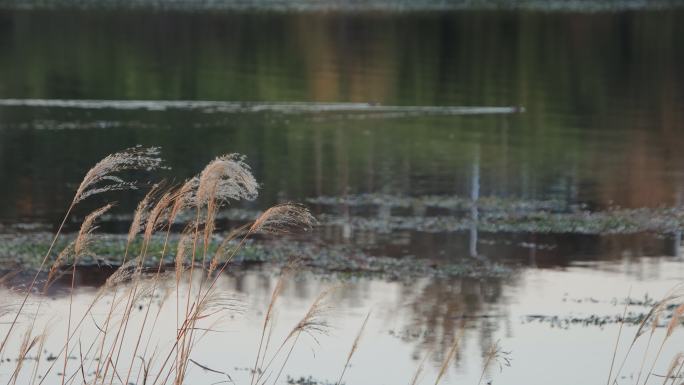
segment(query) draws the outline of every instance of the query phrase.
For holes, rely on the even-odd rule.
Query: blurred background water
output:
[[[567,212],[578,206],[593,213],[613,208],[654,208],[681,205],[684,191],[684,23],[684,12],[668,3],[560,2],[503,8],[494,1],[483,7],[427,7],[420,10],[373,8],[318,9],[307,2],[234,9],[138,6],[102,9],[85,2],[82,7],[27,7],[0,1],[0,223],[4,233],[54,230],[84,172],[104,155],[136,144],[161,146],[169,168],[162,175],[176,183],[194,174],[217,155],[232,152],[244,153],[262,187],[259,199],[239,207],[256,212],[282,200],[308,203],[317,215],[343,219],[308,241],[355,246],[372,255],[411,258],[455,259],[476,254],[522,268],[509,278],[431,280],[407,288],[383,281],[364,281],[342,307],[351,315],[342,333],[352,334],[366,306],[399,302],[413,309],[396,312],[400,320],[453,334],[458,313],[472,315],[482,350],[499,334],[524,363],[501,381],[518,384],[534,365],[531,354],[551,373],[567,372],[567,364],[544,361],[545,353],[531,348],[529,336],[546,336],[549,347],[570,344],[577,359],[588,349],[601,349],[607,360],[584,362],[592,368],[568,376],[566,383],[587,382],[584,374],[602,378],[614,335],[601,330],[549,335],[546,320],[530,330],[526,317],[538,313],[565,317],[620,312],[619,299],[637,281],[636,296],[657,296],[681,278],[679,261],[680,234],[580,234],[571,230],[556,232],[515,231],[491,232],[421,230],[420,224],[434,217],[468,216],[471,212],[425,206],[425,201],[453,198],[493,198],[538,204],[554,202],[542,212]],[[595,296],[611,307],[565,307],[566,298],[587,299],[586,282],[612,282]],[[464,115],[434,112],[451,107],[513,107],[512,113]],[[358,217],[385,221],[398,216],[405,227],[364,229],[352,225]],[[119,201],[117,212],[130,214],[144,191],[105,197]],[[450,379],[475,381],[479,361]],[[314,293],[306,289],[290,312],[301,312]],[[113,220],[103,229],[124,234],[127,225]],[[527,381],[543,383],[562,381],[539,373]],[[392,333],[411,333],[412,327],[393,325]],[[534,309],[538,292],[553,292]],[[78,216],[100,203],[95,198],[78,212]],[[267,297],[269,283],[254,292]],[[386,336],[389,330],[378,326],[373,333]],[[297,103],[300,109],[272,108]],[[318,103],[332,103],[340,108],[331,110]],[[227,102],[208,106],[195,101]],[[134,106],[119,101],[146,101]],[[438,108],[429,113],[414,107]]]

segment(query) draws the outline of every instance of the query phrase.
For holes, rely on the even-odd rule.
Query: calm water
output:
[[[551,211],[579,205],[595,212],[615,206],[632,208],[680,205],[684,196],[684,29],[682,10],[573,13],[520,11],[292,13],[255,12],[67,11],[0,11],[0,19],[0,230],[5,233],[53,230],[85,170],[104,155],[137,144],[162,146],[169,168],[163,176],[177,182],[197,173],[212,157],[232,151],[245,154],[263,188],[258,200],[239,207],[255,212],[283,200],[306,202],[322,197],[357,199],[368,195],[386,197],[387,203],[410,198],[411,205],[385,209],[383,205],[310,204],[317,214],[342,218],[346,224],[314,234],[308,241],[349,245],[372,255],[406,258],[462,258],[472,254],[515,265],[515,274],[505,279],[421,280],[412,285],[369,279],[354,281],[339,297],[339,322],[332,337],[317,347],[316,366],[305,348],[293,362],[291,376],[311,375],[320,380],[335,381],[345,353],[368,308],[374,309],[368,337],[347,377],[348,384],[396,384],[408,382],[416,365],[428,350],[444,354],[444,337],[457,333],[459,317],[473,317],[458,364],[446,379],[450,383],[477,383],[483,350],[498,338],[512,354],[514,366],[495,376],[495,383],[585,383],[605,380],[617,327],[572,326],[567,330],[551,322],[528,322],[528,316],[588,317],[620,314],[620,302],[632,288],[632,295],[657,297],[683,278],[679,257],[679,234],[604,235],[429,231],[413,228],[360,228],[354,218],[410,217],[419,222],[435,217],[463,215],[414,204],[432,197],[495,198],[535,202],[556,202]],[[245,318],[228,324],[228,334],[238,347],[252,347],[255,336],[236,332],[250,329],[269,293],[271,271],[248,273],[243,284],[226,277],[226,287],[247,294],[251,306]],[[310,276],[288,291],[282,328],[296,320],[324,284]],[[240,348],[225,352],[210,342],[198,361],[224,369],[248,366],[254,355],[243,356]],[[513,113],[461,115],[437,107],[513,107]],[[131,213],[142,193],[105,197],[118,200],[117,213]],[[126,222],[111,220],[102,228],[110,232],[126,232]],[[194,384],[219,382],[196,367]],[[80,209],[77,218],[101,202],[93,200]],[[193,106],[192,101],[215,101],[227,104]],[[132,107],[118,100],[148,101]],[[64,298],[49,305],[60,310]]]
[[[329,324],[328,335],[317,335],[318,341],[302,336],[283,375],[297,379],[310,376],[320,384],[335,383],[354,339],[368,311],[373,311],[364,336],[345,376],[346,384],[408,384],[420,362],[429,353],[421,383],[433,383],[443,359],[464,324],[465,329],[455,362],[443,380],[445,384],[476,384],[482,372],[483,354],[497,340],[510,355],[513,365],[501,371],[496,364],[485,374],[485,380],[498,384],[570,384],[605,382],[618,332],[618,324],[598,325],[593,320],[613,319],[622,313],[627,292],[637,302],[646,296],[661,296],[681,280],[684,265],[662,258],[574,267],[563,270],[527,270],[511,280],[420,279],[408,284],[361,278],[340,287],[331,296],[334,307],[325,314]],[[247,310],[244,314],[225,313],[202,321],[197,327],[212,330],[199,341],[191,356],[195,361],[214,370],[228,373],[238,385],[250,382],[248,368],[253,366],[264,313],[277,278],[269,270],[253,270],[237,276],[225,276],[218,284],[219,292],[232,294],[242,300]],[[278,305],[273,341],[275,347],[303,316],[319,293],[335,283],[305,274],[289,281]],[[49,324],[50,333],[40,365],[41,374],[53,363],[45,358],[56,354],[63,346],[69,299],[65,296],[42,303],[42,316],[34,328],[38,332]],[[156,366],[172,345],[175,326],[175,299],[172,290],[157,317],[159,299],[154,300],[149,321],[140,350],[147,344],[148,332],[154,328],[148,352],[157,349]],[[646,342],[642,337],[627,361],[619,383],[631,383],[636,377]],[[680,349],[683,338],[680,330],[664,347],[660,364],[655,367],[655,374],[665,374],[671,357]],[[192,364],[188,374],[188,383],[209,385],[225,380],[225,376],[206,371]],[[97,355],[87,350],[98,330],[93,323],[87,321],[79,333],[84,358]],[[74,314],[82,314],[93,299],[94,289],[79,290],[75,298]],[[620,363],[636,330],[636,326],[624,326],[617,356]],[[94,323],[104,325],[111,299],[109,295],[92,311]],[[135,311],[130,324],[131,331],[138,331],[145,310]],[[646,313],[649,307],[637,303],[628,307],[628,315]],[[78,370],[78,350],[73,350],[68,373]],[[122,354],[122,373],[130,364],[130,351]],[[47,377],[47,381],[57,381],[62,362]],[[133,347],[138,334],[130,332],[126,341]],[[653,338],[659,343],[664,333],[661,328]],[[655,377],[648,383],[659,384],[663,379]],[[12,298],[16,294],[3,291],[3,297]],[[140,364],[135,360],[133,374],[137,373]],[[89,375],[94,366],[86,366],[85,370]],[[139,303],[144,307],[148,301],[142,298]],[[655,349],[651,346],[651,360]],[[181,297],[181,308],[186,301]]]

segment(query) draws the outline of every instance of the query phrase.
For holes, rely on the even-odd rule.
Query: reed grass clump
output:
[[[120,176],[130,171],[152,171],[163,167],[158,148],[134,147],[106,157],[89,170],[77,188],[51,244],[33,278],[16,306],[0,307],[0,313],[11,317],[0,344],[0,358],[17,353],[7,384],[52,384],[56,374],[61,385],[74,384],[102,385],[135,383],[149,385],[186,384],[191,366],[226,377],[224,382],[234,382],[226,371],[210,367],[193,358],[193,352],[201,341],[215,331],[215,325],[224,317],[242,314],[245,310],[244,300],[218,289],[217,281],[250,236],[257,234],[276,235],[307,231],[316,225],[316,220],[304,206],[294,203],[280,203],[266,210],[248,223],[218,237],[215,220],[218,211],[234,202],[256,199],[259,186],[243,156],[232,153],[217,157],[196,175],[177,185],[153,184],[137,206],[127,234],[123,262],[90,299],[82,312],[77,312],[74,300],[76,265],[97,240],[97,223],[100,217],[114,208],[114,203],[108,203],[86,215],[74,240],[57,253],[52,251],[67,219],[80,202],[97,194],[140,187],[139,183]],[[320,292],[300,319],[279,339],[274,335],[279,301],[287,283],[300,266],[294,259],[282,272],[263,311],[259,337],[254,345],[256,352],[250,374],[250,385],[268,385],[277,383],[302,337],[310,337],[317,345],[320,337],[330,332],[329,320],[335,287]],[[653,360],[644,355],[635,385],[647,384],[664,347],[682,321],[684,305],[671,306],[684,298],[684,289],[678,286],[655,305],[639,326],[623,359],[614,374],[613,369],[617,355],[617,343],[608,377],[608,385],[615,385],[636,342],[647,335],[646,353],[650,347],[663,318],[670,317]],[[67,325],[58,350],[52,354],[46,368],[39,365],[50,330],[33,331],[44,298],[33,290],[44,276],[44,293],[59,276],[71,274]],[[462,345],[466,327],[463,323],[442,359],[433,384],[443,382]],[[485,354],[479,384],[489,368],[510,366],[510,355],[496,343]],[[361,342],[371,316],[368,312],[346,356],[336,384],[341,385]],[[172,302],[175,327],[163,342],[154,339],[164,306]],[[684,373],[684,353],[678,353],[671,360],[663,381],[674,384]],[[182,228],[175,250],[168,240],[180,213],[193,219]],[[433,354],[427,353],[408,383],[416,385],[424,378],[426,363]],[[82,340],[85,324],[92,324],[97,331],[92,339]],[[164,239],[162,250],[149,248],[155,234]],[[16,337],[20,316],[29,321],[24,333]],[[149,269],[145,262],[152,255],[160,260],[155,268]],[[17,340],[18,352],[7,352],[10,340]],[[105,309],[104,314],[93,314],[96,307]],[[165,266],[166,256],[174,260],[171,266]],[[28,361],[29,354],[36,354],[36,361]]]
[[[629,303],[629,295],[626,301],[625,308],[620,326],[611,361],[607,384],[616,385],[621,375],[627,361],[633,354],[635,347],[642,337],[647,336],[643,355],[640,360],[640,365],[633,385],[646,385],[654,374],[655,367],[660,362],[663,349],[670,340],[674,332],[681,324],[681,318],[684,313],[684,304],[680,304],[684,297],[684,284],[680,284],[668,291],[663,298],[655,303],[639,324],[634,335],[629,341],[628,347],[618,368],[613,376],[613,369],[618,350],[627,307]],[[663,384],[670,383],[674,384],[683,374],[682,351],[673,357],[667,373],[659,376],[664,377]],[[656,332],[661,326],[664,327],[664,333],[653,358],[649,355],[652,344],[656,336]],[[661,322],[669,316],[669,320],[665,325]],[[650,366],[646,365],[650,359]]]
[[[215,322],[223,314],[235,315],[244,312],[244,304],[241,299],[217,289],[216,282],[248,238],[256,233],[273,235],[307,230],[315,225],[315,220],[305,207],[292,203],[279,204],[265,211],[252,222],[231,231],[222,239],[213,256],[206,255],[215,239],[215,217],[220,209],[236,201],[256,199],[259,187],[244,157],[238,154],[229,154],[217,157],[195,176],[180,185],[165,187],[163,183],[154,183],[137,206],[126,239],[126,246],[121,265],[97,291],[82,314],[75,313],[74,298],[76,267],[80,258],[89,253],[90,247],[96,241],[97,220],[115,206],[111,202],[86,215],[74,240],[58,253],[52,252],[66,220],[80,202],[97,194],[138,188],[139,183],[121,176],[132,171],[152,171],[162,167],[158,147],[146,148],[138,146],[105,157],[88,171],[79,185],[52,242],[19,305],[8,311],[13,317],[0,345],[0,357],[4,354],[22,315],[35,325],[43,299],[33,291],[45,266],[49,266],[44,281],[44,292],[60,275],[71,274],[67,325],[61,349],[54,353],[47,368],[39,368],[37,361],[28,379],[21,376],[26,370],[26,357],[31,351],[42,350],[48,331],[35,335],[29,327],[20,339],[16,365],[9,383],[43,384],[50,374],[57,374],[62,385],[80,382],[87,384],[141,383],[146,384],[184,384],[190,364],[225,375],[192,359],[192,350],[213,329],[204,322]],[[330,291],[322,292],[301,320],[288,333],[275,351],[270,349],[277,300],[283,291],[286,279],[298,268],[294,261],[283,273],[276,286],[266,312],[257,354],[252,382],[260,384],[279,378],[301,333],[315,337],[327,332],[326,312],[330,305],[326,301]],[[152,339],[164,303],[175,296],[176,327],[171,344],[164,348]],[[145,259],[149,257],[151,237],[161,232],[165,238],[157,268],[151,272],[145,272]],[[195,218],[183,230],[175,250],[170,250],[169,237],[177,217],[184,211]],[[98,332],[93,341],[81,341],[84,324],[93,322]],[[175,274],[164,274],[166,255],[174,256]],[[106,300],[105,315],[97,321],[92,310]],[[36,311],[27,312],[29,302],[36,303]],[[79,357],[77,367],[68,363],[75,357]],[[133,316],[136,311],[142,312],[142,319]],[[198,276],[194,269],[206,271]]]

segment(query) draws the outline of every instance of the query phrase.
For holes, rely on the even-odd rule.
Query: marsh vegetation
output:
[[[397,9],[320,12],[330,2],[287,2],[307,9],[282,9],[283,2],[261,2],[261,9],[206,9],[220,2],[194,2],[195,9],[156,9],[152,1],[110,1],[106,12],[89,1],[0,1],[0,306],[0,380],[7,383],[184,384],[428,384],[581,384],[605,381],[609,384],[680,383],[682,240],[684,189],[683,76],[681,7],[670,2],[516,2],[516,8],[493,9],[490,2],[453,2],[451,11]],[[162,163],[154,146],[165,148]]]
[[[98,241],[96,232],[98,219],[115,205],[110,202],[86,215],[75,237],[60,250],[55,248],[69,214],[88,198],[139,187],[139,183],[124,178],[128,173],[138,171],[152,172],[163,166],[157,148],[135,147],[107,156],[88,171],[76,191],[63,220],[38,267],[30,270],[33,275],[25,287],[16,287],[16,301],[5,304],[3,317],[7,319],[0,351],[7,360],[9,384],[55,382],[55,374],[62,384],[82,383],[87,384],[137,383],[148,384],[187,383],[191,366],[232,383],[237,368],[207,366],[196,359],[194,353],[203,340],[225,338],[224,349],[231,343],[216,327],[226,320],[241,316],[245,309],[245,300],[239,295],[218,285],[223,274],[233,268],[233,260],[248,238],[258,235],[281,236],[311,229],[317,222],[306,208],[294,203],[276,204],[250,222],[216,236],[216,219],[221,208],[233,203],[257,198],[258,185],[243,157],[236,154],[218,156],[196,175],[179,184],[165,187],[163,182],[152,184],[133,214],[120,264],[86,300],[77,298],[76,271],[79,259],[86,257]],[[331,284],[316,295],[308,308],[285,333],[274,333],[280,299],[287,284],[300,270],[302,262],[292,258],[281,271],[267,302],[257,304],[263,311],[253,366],[244,369],[251,384],[279,383],[295,348],[305,337],[318,344],[331,330],[330,320],[334,313],[336,284]],[[645,385],[653,374],[666,344],[679,325],[684,310],[681,289],[678,285],[661,300],[635,303],[627,296],[622,315],[617,320],[619,331],[607,382],[617,381],[636,344],[642,339],[647,339],[636,382],[643,376]],[[457,306],[445,314],[429,314],[425,321],[427,326],[441,319],[447,324],[408,334],[401,338],[418,338],[431,345],[409,382],[416,385],[422,378],[426,359],[441,361],[434,384],[439,384],[459,354],[472,309],[465,311]],[[51,286],[64,274],[70,280],[63,295],[66,330],[53,330],[52,319],[45,322],[42,310]],[[501,370],[511,365],[512,354],[495,341],[484,351],[480,384],[493,365]],[[373,312],[369,309],[350,345],[336,384],[341,384],[355,354],[361,347],[362,337]],[[432,312],[459,295],[457,291],[443,299],[431,296],[415,302],[416,312]],[[684,363],[680,352],[672,359],[667,373],[658,376],[674,382],[680,377]],[[635,324],[636,331],[620,361],[617,355],[624,324]],[[178,241],[172,246],[168,241],[179,215],[188,211],[194,219],[182,224]],[[650,311],[639,316],[627,315],[628,305],[648,306]],[[158,248],[149,248],[156,232],[165,240]],[[144,263],[154,253],[160,253],[154,264]],[[58,343],[50,342],[55,351],[47,351],[46,344],[56,336]],[[652,343],[658,348],[653,358],[648,353]],[[593,322],[602,327],[607,321]],[[241,344],[238,349],[251,351]],[[298,381],[286,376],[291,384]],[[167,252],[174,263],[168,263]],[[433,278],[428,287],[437,283]],[[196,374],[192,382],[200,381]]]

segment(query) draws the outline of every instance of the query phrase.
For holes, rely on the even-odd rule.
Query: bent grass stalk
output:
[[[459,346],[461,340],[465,332],[465,326],[463,323],[460,329],[459,335],[455,337],[450,349],[449,350],[442,363],[434,384],[437,385],[441,380],[445,374],[452,360],[455,356]]]
[[[336,385],[340,385],[345,373],[354,354],[357,351],[361,338],[371,314],[370,310],[366,316],[360,328],[349,352],[344,366]]]
[[[621,340],[621,335],[624,324],[626,314],[630,299],[631,292],[631,288],[630,288],[625,304],[619,327],[618,334],[616,339],[612,357],[607,381],[607,385],[610,385],[610,382],[615,361],[620,340]],[[483,374],[484,376],[484,371]],[[481,381],[482,377],[480,380]]]
[[[63,257],[58,256],[48,278],[49,284],[70,252],[73,258],[66,337],[56,357],[63,358],[61,384],[66,385],[79,382],[110,384],[116,382],[127,383],[131,378],[140,379],[146,384],[167,384],[172,375],[176,385],[184,384],[189,362],[207,369],[190,358],[192,350],[208,331],[202,322],[223,309],[213,310],[217,281],[249,237],[255,233],[278,234],[310,228],[316,222],[308,211],[300,205],[289,203],[277,205],[267,210],[250,225],[228,235],[218,247],[208,267],[206,263],[215,227],[214,220],[220,207],[230,200],[249,199],[256,196],[256,184],[242,158],[233,154],[215,159],[198,177],[190,180],[180,188],[161,195],[156,205],[150,209],[151,197],[159,192],[157,184],[141,203],[130,228],[122,265],[105,287],[114,289],[111,303],[102,328],[93,320],[99,332],[87,348],[74,338],[97,302],[106,295],[100,291],[77,323],[72,313],[74,297],[76,265],[78,258],[86,252],[95,219],[111,206],[98,210],[85,219],[76,241]],[[195,220],[185,233],[192,238],[192,255],[190,263],[185,314],[181,319],[179,287],[184,280],[184,247],[180,245],[176,257],[176,331],[171,347],[160,353],[156,347],[148,358],[148,352],[157,320],[164,305],[162,300],[153,321],[149,317],[154,297],[162,278],[162,269],[175,216],[181,211],[190,207],[195,208]],[[328,327],[324,315],[330,290],[323,291],[314,301],[305,315],[288,333],[271,355],[269,348],[275,322],[275,308],[290,270],[285,270],[272,293],[261,331],[250,385],[262,385],[279,380],[302,334],[308,334],[317,342],[317,335],[327,333]],[[106,157],[109,167],[95,167],[85,175],[40,266],[39,271],[44,268],[66,221],[76,204],[94,194],[135,187],[110,173],[129,169],[157,167],[159,163],[135,152],[128,158]],[[166,232],[158,266],[152,280],[145,280],[141,272],[149,253],[152,234],[165,227]],[[17,384],[27,353],[37,347],[41,350],[45,338],[27,333],[22,341],[19,360],[9,382]],[[368,312],[351,346],[337,384],[341,383],[352,359],[357,351],[371,314]],[[441,367],[435,383],[439,383],[456,354],[465,329],[462,325],[460,334],[455,338]],[[133,308],[140,298],[146,298],[146,309],[137,336],[125,335],[138,319],[132,316]],[[0,347],[1,353],[38,278],[37,272]],[[137,258],[127,262],[130,246],[141,229],[143,221],[147,224]],[[202,253],[202,273],[199,284],[193,289],[195,261],[199,259],[198,252]],[[67,373],[67,359],[76,351],[81,363],[74,372]],[[132,342],[131,359],[126,372],[118,364],[126,359],[128,341]],[[130,288],[119,297],[118,283],[132,277]],[[87,359],[94,368],[94,382],[86,378]],[[682,369],[680,361],[674,361],[668,374],[673,375]],[[411,383],[417,383],[428,353],[419,367]],[[147,332],[149,337],[142,350],[141,343]],[[45,374],[50,372],[58,360],[53,361]],[[31,383],[38,378],[36,368]],[[237,245],[225,251],[238,238]],[[93,349],[100,352],[89,358]],[[117,317],[122,304],[124,313]],[[137,376],[133,373],[134,367],[138,368]],[[164,358],[157,366],[157,358]],[[140,349],[143,356],[136,355]]]

